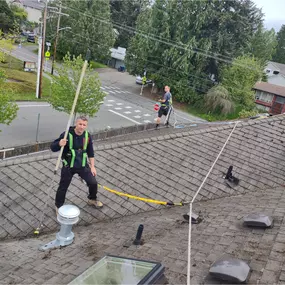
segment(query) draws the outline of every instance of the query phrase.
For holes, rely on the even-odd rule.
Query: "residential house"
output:
[[[32,0],[5,0],[8,2],[6,3],[17,5],[22,8],[24,8],[28,15],[27,17],[28,21],[33,22],[39,23],[41,18],[42,18],[42,12],[45,6],[45,5],[44,1]]]
[[[266,82],[257,82],[253,89],[256,90],[255,100],[256,104],[256,107],[261,110],[265,111],[273,115],[285,113],[285,86],[282,86],[273,84]]]
[[[269,61],[264,71],[266,71],[265,72],[267,76],[267,81],[268,83],[280,86],[284,86],[285,88],[285,64],[278,63],[270,61]]]
[[[126,53],[126,48],[118,47],[117,49],[115,48],[111,48],[111,59],[109,61],[108,65],[112,67],[117,69],[121,66],[123,66],[124,68],[125,64],[124,61]]]

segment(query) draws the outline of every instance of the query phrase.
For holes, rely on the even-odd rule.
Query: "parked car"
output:
[[[142,85],[142,77],[139,75],[140,76],[136,76],[136,84]],[[152,82],[152,80],[147,79],[146,82],[146,84],[151,84]]]
[[[29,34],[27,38],[27,41],[30,42],[35,43],[35,35],[33,34]]]

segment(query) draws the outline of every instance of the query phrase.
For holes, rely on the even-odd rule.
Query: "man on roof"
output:
[[[76,119],[76,123],[75,127],[70,127],[68,135],[65,141],[63,132],[60,137],[53,142],[50,147],[53,152],[57,152],[64,146],[62,157],[63,166],[61,172],[61,177],[55,198],[56,212],[57,214],[59,208],[64,204],[67,190],[74,174],[77,174],[88,184],[89,192],[87,204],[100,208],[103,206],[102,202],[97,200],[97,196],[98,184],[95,177],[97,172],[96,173],[93,144],[91,137],[87,130],[88,120],[85,116],[81,116]]]
[[[172,101],[172,96],[170,92],[170,87],[166,85],[164,89],[165,93],[162,99],[157,100],[162,103],[158,111],[158,117],[155,119],[156,123],[156,128],[158,128],[159,124],[160,124],[162,115],[166,116],[167,118],[168,112],[169,112]],[[169,116],[166,123],[167,127],[169,123]]]

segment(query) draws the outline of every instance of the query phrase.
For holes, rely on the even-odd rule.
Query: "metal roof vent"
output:
[[[192,212],[191,219],[191,223],[193,224],[197,224],[201,222],[202,221],[202,217],[197,214],[196,214]],[[190,213],[186,214],[184,214],[183,217],[188,223],[190,219]]]
[[[223,258],[215,262],[214,262],[209,271],[212,276],[216,278],[224,281],[228,281],[234,283],[245,283],[248,279],[250,271],[250,266],[249,268],[248,264],[241,260],[228,257],[230,258]]]
[[[73,205],[64,205],[58,209],[58,213],[57,218],[58,221],[61,225],[60,231],[56,234],[56,240],[54,240],[44,245],[39,247],[39,250],[43,251],[55,248],[69,245],[73,242],[74,238],[74,234],[72,231],[72,226],[78,222],[79,218],[80,212],[79,208]]]
[[[273,218],[267,215],[258,213],[253,213],[244,217],[244,225],[248,226],[257,227],[267,228],[273,226]]]

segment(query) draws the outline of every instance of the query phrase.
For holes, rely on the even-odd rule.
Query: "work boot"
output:
[[[103,207],[103,203],[97,200],[92,200],[88,199],[87,203],[90,205],[95,206],[95,208],[102,208]]]

